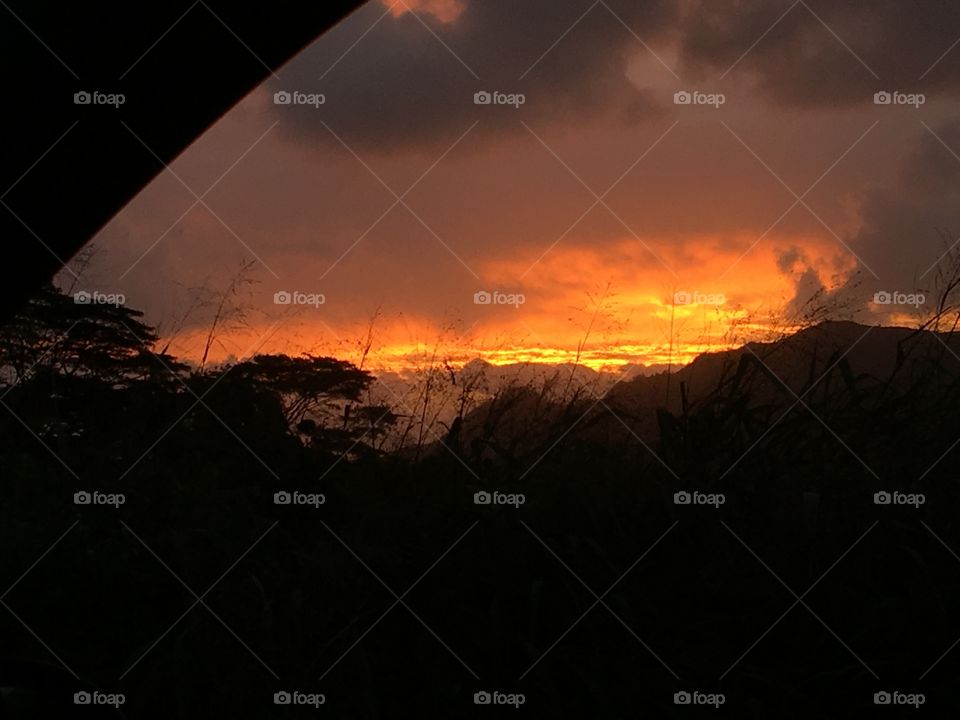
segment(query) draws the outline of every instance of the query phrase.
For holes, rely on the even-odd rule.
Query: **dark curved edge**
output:
[[[150,0],[139,2],[103,0],[93,4],[46,0],[1,0],[0,5],[0,54],[4,78],[0,122],[0,237],[4,246],[0,267],[0,322],[5,321],[46,281],[159,172],[239,100],[310,42],[361,4],[361,0],[274,0],[268,3],[240,3],[229,0]],[[120,109],[74,105],[74,93],[82,90],[124,93],[126,101]]]

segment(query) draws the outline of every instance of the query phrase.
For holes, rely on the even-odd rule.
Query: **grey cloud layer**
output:
[[[378,2],[367,5],[285,67],[271,88],[325,93],[327,104],[320,108],[281,106],[277,111],[301,133],[329,141],[325,122],[349,144],[383,150],[445,144],[483,116],[479,132],[524,131],[516,118],[550,117],[554,121],[605,112],[620,112],[626,117],[654,106],[626,77],[627,56],[645,50],[620,20],[646,42],[662,38],[678,15],[672,2],[631,2],[627,0],[605,0],[618,19],[601,4],[582,16],[591,3],[569,0],[469,0],[457,21],[444,25],[429,15],[385,17],[351,51],[350,47],[385,11]],[[479,90],[525,93],[528,103],[519,111],[506,107],[476,107],[472,95]],[[577,27],[560,40],[575,22]]]
[[[695,2],[686,15],[680,35],[682,72],[722,74],[737,63],[731,74],[748,74],[756,80],[762,94],[772,100],[793,105],[848,105],[869,103],[876,90],[956,94],[960,89],[960,48],[941,56],[956,43],[960,29],[960,3],[937,0],[857,0],[812,0],[771,2],[767,0],[745,0],[735,3]]]
[[[736,64],[725,82],[752,86],[761,97],[776,104],[818,107],[868,105],[877,89],[952,95],[960,90],[960,48],[947,53],[960,34],[960,3],[938,0],[849,2],[744,0],[738,3],[679,0],[648,2],[609,0],[593,6],[589,0],[464,0],[462,14],[452,23],[442,23],[429,13],[384,16],[384,5],[372,1],[290,63],[270,88],[324,93],[328,103],[320,108],[281,106],[276,109],[289,132],[324,142],[333,141],[322,123],[326,123],[351,145],[386,152],[444,145],[480,118],[478,133],[523,132],[517,118],[560,125],[572,119],[612,112],[629,121],[669,105],[669,93],[641,91],[626,78],[628,59],[646,53],[652,84],[721,83],[720,76]],[[476,108],[472,93],[483,89],[526,93],[528,103],[519,112],[511,108]],[[681,80],[675,80],[642,43],[676,63]]]
[[[897,283],[891,289],[904,289],[932,287],[937,271],[927,272],[936,259],[960,236],[960,162],[951,152],[960,152],[960,121],[952,121],[933,126],[919,138],[912,153],[906,158],[892,183],[872,189],[865,195],[862,206],[863,226],[851,245],[880,278],[879,285]]]

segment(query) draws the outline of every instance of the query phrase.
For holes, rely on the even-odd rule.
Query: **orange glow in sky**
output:
[[[379,0],[383,5],[389,8],[392,17],[399,17],[409,12],[423,12],[430,13],[442,22],[448,23],[453,21],[459,16],[463,9],[462,3],[458,0]]]
[[[328,354],[360,363],[368,331],[372,340],[364,367],[401,372],[444,364],[457,368],[476,358],[497,365],[520,363],[577,363],[599,371],[626,365],[682,365],[701,353],[729,348],[787,330],[793,320],[781,311],[793,292],[793,278],[776,268],[776,243],[761,244],[744,254],[754,239],[744,236],[721,252],[706,240],[697,244],[703,255],[685,263],[682,277],[673,276],[634,239],[613,243],[601,250],[556,246],[527,273],[521,285],[509,282],[529,269],[534,255],[488,262],[482,267],[484,286],[524,295],[523,305],[494,307],[473,304],[471,287],[451,310],[449,324],[384,308],[372,326],[338,319],[335,297],[319,308],[283,309],[274,316],[219,336],[208,357],[212,364],[261,352]],[[195,362],[202,354],[207,329],[200,328],[173,338],[172,351]],[[831,254],[811,240],[808,248],[820,258]],[[657,247],[668,266],[673,259],[666,244]]]
[[[245,359],[256,353],[323,354],[398,373],[443,364],[577,363],[593,369],[684,365],[700,354],[767,339],[828,318],[911,325],[924,309],[869,304],[876,291],[912,292],[932,284],[944,243],[935,228],[955,228],[958,203],[944,181],[960,171],[949,148],[960,146],[954,99],[931,97],[921,124],[914,109],[879,106],[856,85],[817,95],[849,80],[840,70],[829,78],[797,76],[791,89],[769,78],[768,43],[745,36],[745,46],[720,64],[732,69],[719,78],[711,52],[695,63],[702,42],[685,43],[675,29],[686,24],[692,42],[703,37],[711,18],[666,12],[673,3],[619,3],[618,12],[561,2],[555,14],[491,0],[374,0],[336,26],[223,117],[117,216],[94,239],[106,252],[97,261],[89,289],[123,293],[156,327],[171,353],[197,364],[225,292],[235,313],[217,326],[207,363]],[[778,33],[795,23],[800,39],[813,30],[829,60],[844,47],[806,12],[784,15]],[[676,103],[677,90],[722,91],[722,108]],[[523,105],[476,102],[478,91],[524,94]],[[278,91],[324,95],[317,106],[274,101]],[[318,305],[276,303],[276,293],[323,294]],[[211,188],[209,202],[198,206],[180,184]],[[234,295],[226,292],[243,262],[253,270]],[[522,297],[522,302],[475,302],[481,297]],[[957,51],[935,69],[944,76]],[[639,44],[632,26],[647,33]]]

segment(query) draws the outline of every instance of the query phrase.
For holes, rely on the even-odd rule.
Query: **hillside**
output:
[[[465,418],[459,443],[502,448],[498,453],[513,457],[524,444],[538,445],[550,434],[547,426],[567,421],[571,436],[602,444],[620,444],[634,434],[648,444],[660,441],[665,419],[697,414],[723,397],[737,395],[744,406],[761,410],[770,419],[796,403],[798,395],[807,403],[826,400],[864,403],[873,396],[901,396],[934,371],[947,377],[960,376],[960,339],[956,335],[894,327],[870,326],[844,321],[824,322],[771,343],[750,343],[738,349],[702,354],[690,364],[676,370],[619,381],[605,392],[589,386],[582,386],[564,396],[552,395],[535,386],[518,386],[482,404]]]

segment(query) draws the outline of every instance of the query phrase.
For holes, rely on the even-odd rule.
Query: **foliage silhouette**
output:
[[[602,395],[560,379],[533,387],[508,387],[464,408],[450,428],[415,451],[384,452],[377,433],[404,432],[399,410],[366,401],[374,375],[336,358],[265,356],[202,372],[154,350],[157,334],[131,309],[80,304],[48,287],[1,334],[0,451],[5,487],[0,506],[3,577],[18,580],[3,601],[89,686],[125,692],[128,718],[274,716],[273,693],[284,688],[326,693],[328,711],[345,717],[480,716],[471,695],[484,687],[526,693],[526,709],[539,717],[635,717],[639,707],[656,716],[679,716],[672,693],[694,687],[726,693],[725,713],[742,718],[838,717],[872,707],[872,692],[884,687],[922,687],[931,704],[957,709],[960,697],[952,679],[960,659],[948,654],[921,682],[917,680],[960,633],[950,600],[960,592],[960,567],[944,545],[959,548],[955,443],[960,431],[960,346],[954,334],[826,322],[777,342],[704,357],[673,374],[669,407],[638,400],[664,397],[665,376],[639,379]],[[51,663],[56,659],[12,616],[0,633],[7,659]],[[722,492],[728,501],[719,509],[675,505],[674,493],[683,489]],[[886,488],[927,494],[922,508],[876,506],[872,494]],[[121,508],[74,505],[74,492],[93,489],[127,496]],[[521,508],[473,504],[480,489],[525,495]],[[274,504],[275,492],[323,494],[320,506]],[[418,447],[422,428],[408,434]]]

